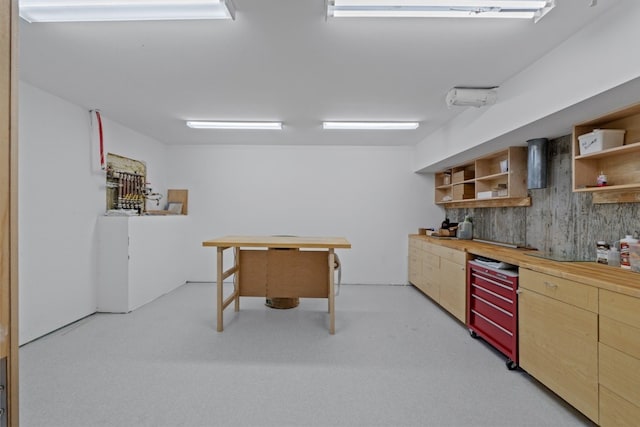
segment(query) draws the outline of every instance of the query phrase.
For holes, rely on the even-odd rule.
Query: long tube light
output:
[[[388,7],[416,6],[427,7],[497,7],[515,9],[532,9],[536,10],[546,6],[547,0],[334,0],[334,6],[352,6],[363,7],[367,6]]]
[[[446,18],[515,18],[539,20],[555,6],[555,0],[327,0],[327,16],[332,17],[423,17]]]
[[[494,18],[531,19],[535,17],[535,12],[483,12],[478,14],[462,11],[425,11],[395,10],[364,10],[360,11],[352,10],[337,10],[333,12],[333,17],[396,17],[437,18]]]
[[[343,122],[325,121],[323,124],[323,129],[332,130],[407,130],[419,128],[419,122]]]
[[[248,130],[282,130],[282,122],[252,122],[230,121],[187,121],[186,125],[191,128],[198,129],[225,129]]]
[[[72,0],[19,0],[19,15],[28,22],[80,22],[113,21],[168,20],[220,19],[235,19],[235,10],[232,0]]]

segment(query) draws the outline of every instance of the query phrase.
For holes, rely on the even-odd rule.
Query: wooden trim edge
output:
[[[492,199],[461,201],[438,203],[446,208],[452,209],[459,208],[482,208],[511,207],[528,207],[532,205],[531,197],[525,197],[521,198]]]

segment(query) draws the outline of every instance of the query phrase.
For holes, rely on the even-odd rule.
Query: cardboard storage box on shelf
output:
[[[625,130],[619,129],[595,129],[591,132],[578,136],[580,151],[580,155],[583,155],[598,152],[607,149],[622,146],[624,141]]]
[[[443,237],[455,237],[457,232],[458,227],[456,226],[457,227],[444,228],[440,228],[437,233],[438,236]]]
[[[430,236],[435,232],[433,228],[419,228],[418,230],[418,234],[421,235],[425,235]]]
[[[457,183],[462,182],[469,179],[473,179],[475,175],[473,170],[461,170],[453,173],[452,178],[452,183]]]
[[[475,186],[472,184],[459,184],[453,186],[453,200],[472,199],[475,197]]]

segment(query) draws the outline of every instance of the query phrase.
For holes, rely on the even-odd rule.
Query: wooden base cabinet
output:
[[[598,324],[597,303],[598,289],[575,282],[520,268],[519,309],[519,363],[522,368],[596,423],[598,422]]]
[[[416,286],[422,279],[422,254],[421,243],[418,239],[410,238],[409,241],[409,255],[408,270],[409,282]]]
[[[600,307],[600,336],[599,359],[600,403],[600,425],[605,426],[637,426],[640,420],[640,299],[601,289],[599,297]]]
[[[409,282],[415,286],[458,319],[464,323],[466,319],[466,264],[467,256],[465,252],[430,243],[423,238],[416,236],[409,236]]]
[[[98,269],[97,312],[127,313],[183,285],[188,279],[189,269],[184,248],[188,246],[186,231],[188,227],[189,216],[183,215],[172,215],[170,216],[142,216],[118,217],[102,216],[98,218]]]

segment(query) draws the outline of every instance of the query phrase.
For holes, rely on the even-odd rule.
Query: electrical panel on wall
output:
[[[108,152],[107,157],[106,192],[106,209],[108,214],[137,215],[143,214],[145,210],[146,172],[146,165],[144,162],[113,154]]]

